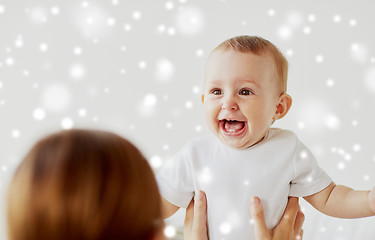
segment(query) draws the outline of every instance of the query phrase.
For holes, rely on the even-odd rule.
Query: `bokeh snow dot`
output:
[[[144,98],[142,103],[140,104],[139,109],[140,113],[144,115],[151,115],[155,110],[155,106],[157,102],[157,98],[156,97],[154,94],[147,94]]]
[[[366,89],[370,91],[375,94],[375,67],[371,67],[373,68],[368,69],[365,74],[365,85]]]
[[[174,65],[167,59],[161,59],[157,61],[156,66],[156,73],[157,77],[159,80],[164,82],[170,80],[174,73]]]
[[[78,115],[81,117],[85,117],[87,114],[87,110],[83,108],[82,108],[78,110]]]
[[[47,17],[47,12],[44,8],[40,7],[34,7],[28,11],[29,16],[32,22],[36,24],[41,24],[46,22],[48,18]]]
[[[367,61],[368,57],[368,51],[364,45],[362,44],[357,43],[353,43],[350,48],[351,57],[356,61],[360,63],[364,63]]]
[[[65,118],[63,118],[61,122],[61,125],[62,129],[66,129],[64,130],[70,129],[72,128],[74,124],[72,119],[67,117]]]
[[[176,228],[173,226],[169,225],[164,228],[164,233],[166,237],[170,238],[175,237],[176,233]]]
[[[332,114],[327,114],[325,118],[325,123],[326,127],[332,130],[337,130],[339,129],[341,124],[339,118],[335,115],[331,113]]]
[[[222,234],[226,234],[225,235],[230,233],[232,229],[232,226],[227,222],[223,222],[225,223],[220,224],[220,231]]]
[[[13,138],[19,138],[21,134],[21,132],[17,129],[13,129],[15,130],[12,130],[11,134]]]
[[[287,16],[287,21],[289,25],[295,28],[300,26],[301,25],[303,21],[303,17],[302,17],[301,13],[297,12],[290,12]]]
[[[45,43],[41,43],[39,46],[40,51],[42,52],[46,52],[48,49],[48,45]]]
[[[277,33],[280,39],[285,40],[287,40],[291,38],[292,34],[292,29],[290,27],[286,25],[283,25],[278,28]]]
[[[51,14],[53,15],[57,15],[61,12],[60,11],[59,7],[55,7],[57,6],[53,7],[50,9]]]
[[[177,16],[176,23],[178,29],[182,34],[187,35],[194,35],[198,33],[202,30],[204,23],[204,19],[203,15],[199,9],[192,7],[181,9]]]
[[[82,48],[80,47],[76,47],[73,49],[73,53],[78,56],[82,54]]]
[[[65,86],[66,85],[58,84],[54,84],[45,88],[42,94],[42,105],[43,105],[45,109],[52,111],[57,112],[61,111],[67,108],[71,101],[71,95],[69,91]]]
[[[89,5],[87,1],[82,3],[87,3],[83,9],[76,8],[74,14],[73,20],[78,28],[82,34],[84,36],[91,39],[92,38],[104,37],[110,32],[110,28],[108,28],[108,24],[107,20],[109,19],[108,13],[104,9],[104,8],[91,2]],[[112,23],[112,21],[109,22]]]
[[[33,116],[35,120],[39,121],[44,119],[46,116],[46,114],[43,108],[36,108],[33,112]]]
[[[144,106],[148,107],[152,107],[156,104],[157,100],[156,96],[152,94],[149,94],[145,96],[144,101]]]
[[[86,73],[85,69],[82,65],[78,64],[74,64],[76,65],[71,66],[70,70],[70,74],[72,78],[78,80],[84,78]]]
[[[158,156],[152,156],[150,159],[150,165],[154,168],[160,168],[162,164],[162,159]]]

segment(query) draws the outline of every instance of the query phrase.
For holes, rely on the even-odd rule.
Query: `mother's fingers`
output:
[[[294,197],[290,197],[288,201],[288,203],[281,220],[279,224],[285,224],[290,226],[294,226],[296,220],[297,214],[299,211],[300,207],[298,202],[298,198]]]
[[[192,228],[193,223],[194,219],[194,200],[193,198],[186,209],[186,213],[184,223],[184,228]]]
[[[296,233],[300,233],[302,231],[303,233],[302,226],[305,219],[305,217],[302,211],[300,209],[297,213],[296,219],[295,222],[294,229]]]
[[[264,215],[263,207],[259,198],[257,197],[252,197],[250,201],[250,213],[252,218],[254,222],[254,227],[255,239],[259,240],[262,239],[270,239],[271,235],[269,230],[266,225]]]
[[[200,190],[196,192],[196,194],[194,204],[194,224],[197,226],[204,226],[206,225],[206,221],[207,203],[206,196],[204,192]]]

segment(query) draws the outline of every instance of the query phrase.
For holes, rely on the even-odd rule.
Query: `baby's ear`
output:
[[[204,94],[201,95],[201,100],[204,105]]]
[[[282,118],[287,114],[290,109],[292,104],[292,100],[291,96],[285,93],[284,93],[279,97],[278,104],[276,107],[276,111],[274,116],[273,119],[273,120],[277,120]]]

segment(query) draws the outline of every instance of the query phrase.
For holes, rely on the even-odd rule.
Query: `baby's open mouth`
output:
[[[230,136],[238,135],[242,134],[245,129],[246,125],[246,123],[245,121],[229,120],[224,119],[219,121],[222,131],[227,135],[232,135]]]

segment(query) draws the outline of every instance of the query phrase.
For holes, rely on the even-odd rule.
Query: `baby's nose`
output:
[[[228,99],[224,101],[222,105],[222,109],[225,110],[237,110],[238,108],[238,106],[236,102],[231,99]]]

